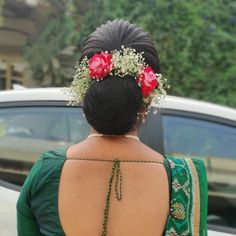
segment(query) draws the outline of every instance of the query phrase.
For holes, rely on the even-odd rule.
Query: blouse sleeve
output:
[[[35,217],[31,209],[31,204],[30,204],[37,182],[38,177],[41,167],[42,163],[42,159],[39,159],[34,165],[30,171],[27,177],[21,190],[19,198],[17,204],[17,228],[18,236],[41,236],[40,230]]]

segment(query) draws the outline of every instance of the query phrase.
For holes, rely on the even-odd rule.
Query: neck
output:
[[[133,130],[129,132],[128,132],[124,135],[138,136],[138,132],[136,128],[135,130]],[[97,132],[93,127],[90,132],[90,134],[100,134],[102,133]],[[110,135],[113,136],[117,136],[118,137],[123,135]]]

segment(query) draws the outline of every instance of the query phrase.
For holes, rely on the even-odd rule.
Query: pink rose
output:
[[[137,78],[138,80],[139,85],[140,83],[142,95],[145,97],[149,96],[150,93],[159,85],[157,79],[156,74],[153,69],[149,66],[142,70],[142,73],[138,74]]]
[[[92,58],[89,61],[89,72],[90,78],[94,78],[98,80],[100,80],[107,76],[111,70],[112,64],[112,54],[111,54],[103,52],[100,54],[94,54]]]

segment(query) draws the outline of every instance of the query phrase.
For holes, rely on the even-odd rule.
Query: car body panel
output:
[[[16,203],[19,196],[19,192],[9,189],[5,187],[0,186],[0,207],[1,211],[0,218],[0,235],[5,236],[15,236],[17,235],[16,216]]]
[[[162,117],[168,115],[206,121],[214,121],[218,124],[224,124],[232,127],[236,127],[236,110],[213,104],[189,99],[167,96],[160,110],[159,108],[156,115],[148,116],[147,121],[142,126],[139,133],[142,141],[161,153],[165,153],[165,144],[163,140],[164,134]],[[0,172],[2,171],[5,177],[10,180],[13,173],[17,174],[17,178],[20,184],[24,180],[33,163],[38,159],[42,152],[48,150],[66,146],[71,144],[71,142],[56,141],[39,139],[31,137],[30,140],[26,135],[30,136],[30,131],[26,129],[20,129],[10,125],[6,126],[0,119],[0,140],[1,158],[2,164],[6,159],[9,163],[4,163],[4,168],[0,167]],[[228,206],[227,211],[231,210],[235,207],[236,197],[236,169],[235,160],[229,158],[223,159],[217,156],[210,156],[204,157],[187,155],[186,157],[196,158],[204,160],[208,175],[209,189],[209,195],[215,208]],[[67,107],[69,95],[62,91],[62,88],[49,88],[47,89],[29,89],[17,91],[8,91],[0,92],[0,108],[5,109],[25,107],[63,107]],[[235,234],[226,234],[222,233],[217,229],[211,229],[208,235],[220,236],[235,235]],[[6,206],[9,206],[9,211],[12,215],[16,215],[12,207],[13,203],[6,202]],[[210,216],[214,223],[225,219],[219,219],[214,214]],[[185,154],[178,152],[171,154],[175,156],[185,157]],[[1,188],[0,191],[4,191],[11,195],[18,194]],[[16,117],[11,121],[7,121],[9,125],[17,123]],[[153,105],[154,112],[157,107],[155,103]],[[5,197],[1,202],[8,201]],[[12,169],[13,166],[18,168]],[[5,135],[8,132],[9,136]]]
[[[214,116],[218,116],[227,119],[231,120],[236,121],[236,110],[234,109],[218,105],[212,103],[183,98],[172,96],[167,96],[164,101],[161,107],[168,109],[184,110],[187,111],[200,113]],[[14,90],[4,91],[0,93],[0,102],[2,103],[6,102],[29,101],[69,101],[70,97],[68,92],[66,92],[66,88],[36,88],[34,89],[29,89],[13,91]],[[152,106],[157,108],[157,104],[153,103]],[[211,109],[209,111],[209,105]]]

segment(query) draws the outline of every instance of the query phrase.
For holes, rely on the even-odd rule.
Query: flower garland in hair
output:
[[[89,59],[86,57],[79,63],[76,69],[76,73],[72,82],[69,92],[72,98],[69,104],[75,105],[79,105],[83,102],[86,92],[89,87],[92,80],[101,81],[109,75],[115,75],[120,77],[124,77],[127,75],[133,76],[136,80],[138,85],[141,89],[143,100],[144,106],[148,108],[152,100],[160,104],[166,94],[165,87],[167,87],[166,83],[166,79],[162,79],[162,75],[155,72],[152,67],[146,64],[142,53],[135,52],[137,51],[129,47],[126,48],[122,46],[121,50],[116,50],[109,52],[102,52],[99,54],[95,54]]]

